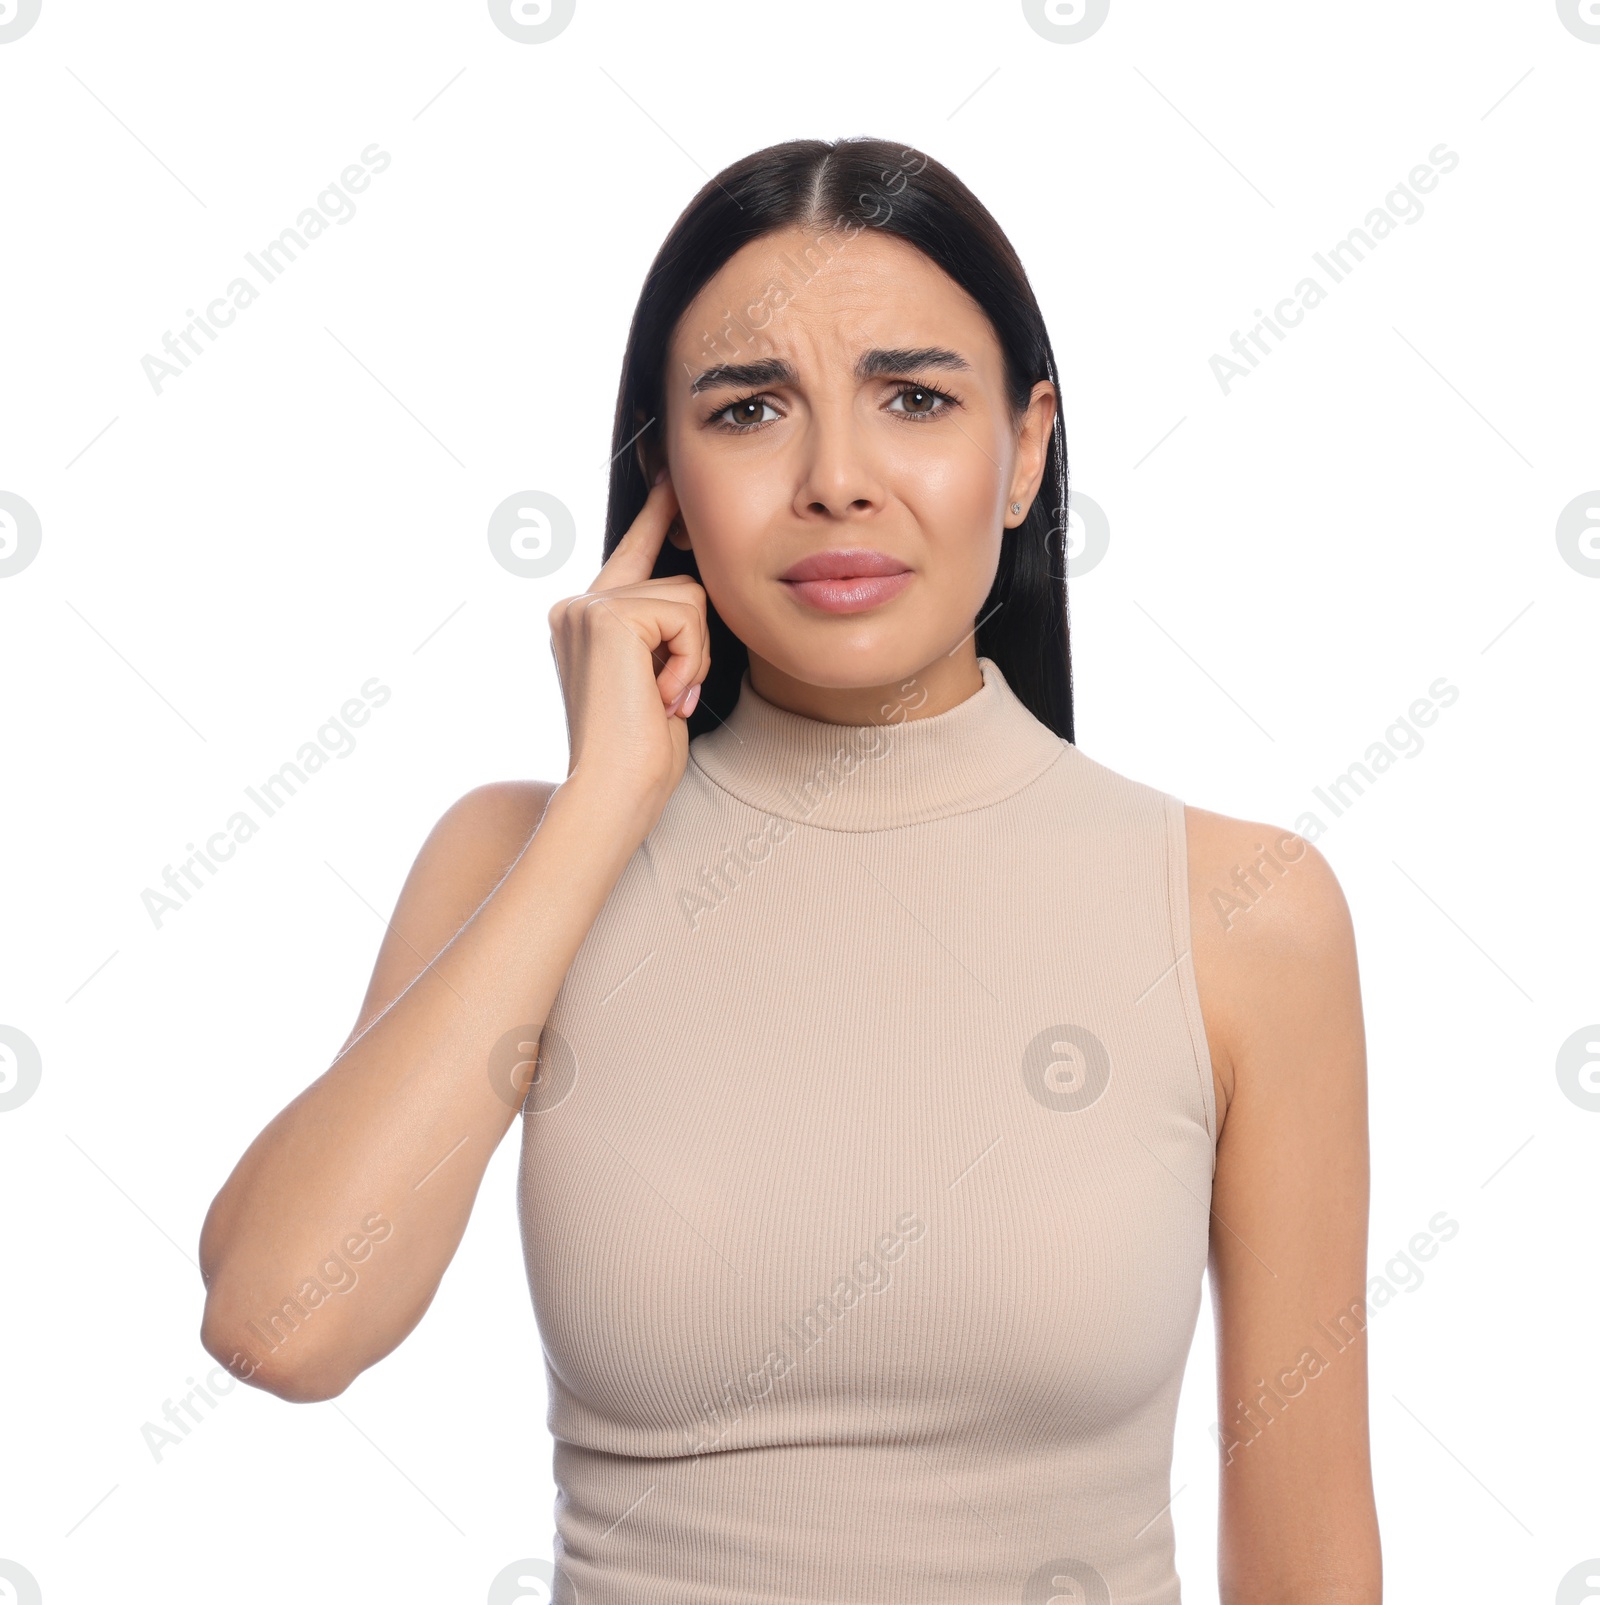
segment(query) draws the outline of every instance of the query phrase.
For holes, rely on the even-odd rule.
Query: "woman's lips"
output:
[[[815,551],[791,565],[780,579],[803,604],[823,612],[841,614],[859,612],[879,605],[900,592],[913,576],[905,564],[888,553],[870,548]]]
[[[886,575],[857,575],[845,578],[781,581],[803,603],[822,611],[835,614],[855,613],[880,605],[903,589],[913,576],[909,569]]]

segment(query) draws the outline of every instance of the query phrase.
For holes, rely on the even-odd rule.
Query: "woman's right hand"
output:
[[[586,592],[559,600],[549,611],[551,642],[564,697],[570,748],[568,782],[613,806],[622,803],[647,835],[685,770],[689,737],[687,722],[710,664],[705,590],[687,575],[651,579],[653,567],[678,506],[669,476],[655,483],[638,515]]]

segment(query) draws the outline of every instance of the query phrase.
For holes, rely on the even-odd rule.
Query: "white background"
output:
[[[29,1568],[47,1605],[112,1597],[194,1601],[483,1600],[503,1566],[550,1553],[553,1525],[542,1360],[516,1239],[514,1131],[490,1165],[466,1239],[421,1327],[335,1402],[297,1407],[241,1386],[158,1463],[141,1431],[207,1370],[195,1249],[203,1212],[247,1141],[333,1056],[353,1022],[386,917],[421,839],[450,802],[487,779],[565,775],[565,730],[544,615],[598,567],[609,429],[624,338],[645,267],[691,194],[725,163],[781,138],[871,133],[929,152],[967,181],[1010,234],[1039,293],[1061,366],[1073,485],[1107,511],[1111,551],[1071,588],[1079,746],[1103,763],[1210,809],[1294,828],[1313,807],[1355,917],[1370,1047],[1374,1276],[1442,1209],[1461,1229],[1371,1326],[1372,1432],[1389,1598],[1551,1601],[1570,1568],[1600,1552],[1594,1205],[1600,1114],[1563,1094],[1554,1069],[1561,1043],[1600,1017],[1594,934],[1596,576],[1562,558],[1555,525],[1573,498],[1599,499],[1595,197],[1600,45],[1564,26],[1554,0],[1447,6],[1127,3],[1080,43],[1045,40],[1014,3],[776,7],[585,0],[557,39],[514,43],[478,5],[124,6],[46,0],[36,26],[0,49],[0,485],[39,514],[40,555],[0,585],[4,750],[0,1023],[26,1033],[43,1057],[38,1092],[0,1117],[3,1270],[0,1556]],[[159,930],[140,898],[374,675],[394,694],[328,767]],[[392,165],[159,396],[140,364],[376,141]],[[1460,165],[1229,395],[1208,366],[1444,142]],[[1210,1305],[1202,1311],[1178,1425],[1172,1488],[1186,1601],[1216,1598]],[[550,579],[515,579],[489,554],[489,512],[526,488],[560,496],[578,519],[578,554]],[[1423,738],[1338,819],[1314,799],[1443,675],[1461,692]]]

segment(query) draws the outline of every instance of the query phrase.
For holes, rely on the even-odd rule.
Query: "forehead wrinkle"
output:
[[[669,406],[711,390],[797,385],[802,367],[826,371],[835,353],[855,350],[853,370],[859,383],[873,374],[863,373],[860,353],[865,347],[899,351],[901,355],[945,353],[955,344],[958,360],[882,361],[876,371],[940,367],[973,375],[990,372],[990,352],[970,349],[974,340],[983,345],[984,335],[965,314],[979,309],[919,252],[873,237],[844,252],[788,296],[746,351],[732,350],[722,362],[711,329],[721,327],[732,314],[717,309],[762,300],[777,278],[791,278],[783,252],[741,262],[730,276],[731,261],[703,287],[695,302],[707,333],[680,355],[674,366],[682,377],[673,387]],[[912,304],[931,311],[948,299],[956,322],[940,342],[932,329],[909,331],[884,326]]]

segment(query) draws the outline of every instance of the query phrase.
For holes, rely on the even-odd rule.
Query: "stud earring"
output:
[[[1010,509],[1013,514],[1020,513],[1022,509],[1020,502],[1013,502]]]

